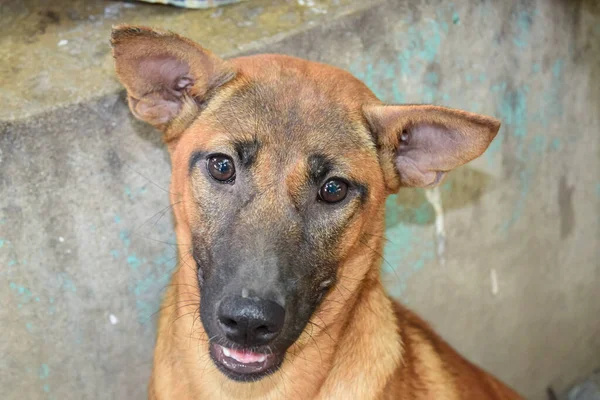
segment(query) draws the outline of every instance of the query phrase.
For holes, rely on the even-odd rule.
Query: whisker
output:
[[[367,244],[364,241],[360,240],[361,245],[362,244],[373,252],[387,264],[394,273],[399,283],[403,282],[402,281],[396,270],[396,269],[391,263],[387,261],[383,255],[383,254],[372,248]]]
[[[182,314],[173,320],[171,322],[169,326],[168,331],[171,331],[172,328],[175,323],[182,318],[191,315],[195,315],[196,311],[195,309],[194,311]],[[181,308],[183,307],[181,307],[176,310],[176,311]]]
[[[179,201],[168,205],[157,212],[138,227],[133,230],[133,232],[136,232],[153,219],[160,214],[162,216],[161,217],[170,209],[174,207],[174,206],[183,202],[183,199]]]
[[[395,244],[394,242],[389,239],[384,235],[378,235],[366,232],[363,233],[363,234],[382,239],[387,242],[392,243],[390,244]]]
[[[125,167],[126,166],[134,172],[141,176],[158,188],[162,190],[167,193],[178,196],[181,195],[178,193],[173,193],[168,190],[165,189],[150,179],[146,176],[139,172],[129,165],[129,163],[125,162],[124,163]]]

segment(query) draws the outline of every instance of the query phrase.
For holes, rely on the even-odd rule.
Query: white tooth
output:
[[[258,358],[257,362],[262,362],[266,360],[266,355],[262,355],[262,356]]]
[[[223,354],[228,357],[231,357],[231,353],[229,349],[224,347],[222,347]]]

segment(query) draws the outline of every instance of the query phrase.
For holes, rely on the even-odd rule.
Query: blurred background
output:
[[[224,57],[264,52],[284,53],[340,66],[363,80],[382,99],[391,103],[434,103],[494,116],[504,122],[499,135],[482,158],[452,173],[438,190],[405,190],[389,199],[383,276],[391,294],[421,314],[456,349],[531,399],[546,399],[550,386],[558,399],[592,399],[600,355],[600,3],[593,0],[453,0],[280,0],[254,0],[197,10],[150,3],[89,0],[0,0],[0,363],[0,399],[141,399],[146,397],[160,297],[175,263],[174,237],[168,199],[170,164],[158,132],[132,118],[113,72],[108,36],[112,25],[120,23],[142,24],[175,31],[191,38]],[[188,5],[215,6],[226,1],[189,1]]]

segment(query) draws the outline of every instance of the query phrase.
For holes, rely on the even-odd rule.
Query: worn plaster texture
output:
[[[458,350],[532,399],[543,399],[548,384],[560,391],[600,365],[600,117],[600,7],[594,1],[386,1],[355,3],[324,15],[302,8],[295,2],[285,2],[290,8],[277,21],[313,14],[319,21],[260,42],[260,32],[270,30],[260,15],[270,15],[269,1],[248,2],[228,9],[213,19],[214,10],[184,14],[164,7],[124,12],[122,18],[162,25],[188,34],[200,19],[208,33],[190,35],[219,53],[280,52],[339,65],[365,81],[385,101],[399,103],[430,102],[493,115],[504,121],[499,137],[481,159],[452,173],[438,191],[405,190],[388,201],[387,236],[383,274],[390,293],[422,314]],[[86,51],[63,59],[58,40],[78,41],[77,30],[106,38],[112,20],[102,12],[90,26],[89,17],[48,24],[40,42],[28,43],[18,27],[1,35],[22,63],[20,71],[1,68],[3,113],[0,129],[0,393],[1,399],[108,399],[143,398],[149,372],[159,300],[175,262],[171,215],[168,207],[169,161],[156,132],[131,118],[108,65],[106,41],[90,56]],[[210,34],[224,17],[240,11],[255,13],[252,26],[228,40]],[[80,69],[68,69],[72,58],[81,60]],[[317,7],[336,7],[334,2],[314,2]],[[239,40],[256,47],[235,49]],[[27,48],[36,49],[37,58],[27,58]],[[40,86],[39,76],[53,77]],[[65,66],[65,76],[55,70]]]

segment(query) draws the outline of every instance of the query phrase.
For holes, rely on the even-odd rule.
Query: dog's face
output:
[[[252,57],[225,62],[190,41],[171,34],[162,34],[148,29],[123,27],[112,32],[117,72],[128,91],[132,113],[162,130],[170,149],[173,166],[172,188],[176,222],[188,235],[197,270],[196,283],[201,296],[200,314],[214,364],[233,380],[257,380],[279,368],[287,351],[299,338],[323,302],[327,301],[337,284],[357,289],[367,278],[373,263],[353,263],[350,271],[349,260],[366,248],[379,247],[385,196],[403,186],[428,186],[437,184],[447,171],[482,154],[500,126],[491,118],[433,106],[383,106],[359,80],[333,67],[281,56]]]
[[[243,82],[230,85],[228,95],[202,111],[203,117],[192,124],[183,135],[173,155],[173,160],[189,166],[177,180],[189,188],[191,205],[187,210],[201,290],[201,319],[208,335],[215,338],[211,350],[216,361],[225,365],[224,369],[232,378],[253,379],[278,367],[286,351],[302,332],[315,309],[336,280],[336,271],[355,241],[364,223],[365,210],[373,206],[372,197],[382,196],[382,178],[374,142],[364,122],[351,117],[351,110],[319,92],[318,85],[290,72],[282,83],[249,76],[249,70]],[[243,359],[257,361],[248,363],[233,363],[231,359],[242,359],[235,348],[252,351],[255,355],[245,354]]]

